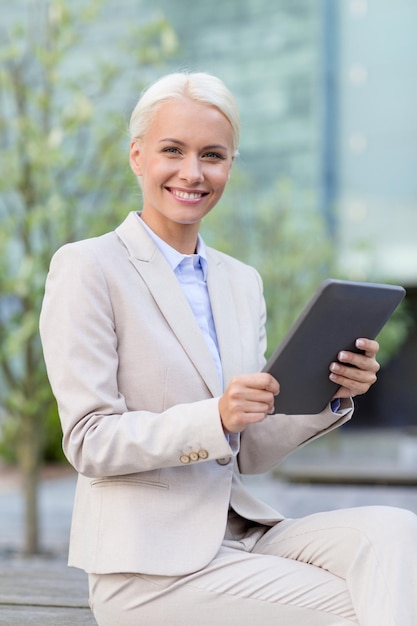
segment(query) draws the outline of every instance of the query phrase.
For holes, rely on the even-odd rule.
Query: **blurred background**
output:
[[[273,349],[320,282],[330,276],[349,279],[397,283],[407,288],[407,297],[380,336],[382,371],[372,391],[358,400],[355,420],[316,454],[322,458],[346,458],[357,466],[377,448],[382,456],[368,478],[413,483],[417,478],[417,23],[416,0],[213,0],[209,3],[192,3],[187,0],[19,0],[13,3],[1,1],[0,54],[0,454],[3,464],[14,464],[22,470],[26,508],[26,551],[37,551],[37,485],[42,465],[62,462],[59,423],[43,365],[37,326],[46,275],[51,254],[63,243],[112,230],[130,210],[140,209],[140,195],[128,165],[128,118],[143,88],[162,74],[180,69],[211,72],[222,78],[236,96],[241,110],[242,134],[240,153],[229,186],[219,206],[205,219],[202,236],[209,243],[257,267],[263,277],[268,311],[269,352]],[[342,483],[349,474],[327,470],[326,478],[307,460],[301,472],[288,465],[286,478],[328,480],[330,476]],[[344,449],[348,429],[357,447]],[[398,463],[406,458],[407,472],[398,476]],[[355,438],[352,431],[366,431]]]

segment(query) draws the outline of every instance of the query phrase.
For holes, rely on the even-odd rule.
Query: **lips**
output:
[[[195,201],[200,199],[205,196],[208,195],[207,192],[192,191],[188,191],[171,188],[167,189],[175,196],[180,199],[185,200]]]

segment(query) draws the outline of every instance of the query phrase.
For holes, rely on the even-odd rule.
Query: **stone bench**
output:
[[[16,556],[8,558],[0,558],[0,626],[21,626],[25,624],[44,626],[96,626],[96,622],[88,606],[88,588],[87,575],[80,570],[68,568],[65,561],[60,559],[34,558],[30,559]]]

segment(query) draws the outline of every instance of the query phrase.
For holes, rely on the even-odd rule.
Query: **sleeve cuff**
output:
[[[330,404],[332,412],[335,413],[336,413],[339,411],[341,404],[340,398],[335,398],[337,399],[332,400]]]

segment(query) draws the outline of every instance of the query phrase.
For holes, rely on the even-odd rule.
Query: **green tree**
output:
[[[38,322],[46,275],[53,251],[66,242],[100,233],[110,228],[137,203],[134,177],[128,172],[127,159],[126,114],[143,85],[138,76],[147,81],[161,64],[176,51],[175,33],[163,16],[151,17],[130,35],[127,43],[114,48],[111,63],[106,57],[93,59],[86,40],[97,23],[101,2],[90,2],[75,10],[64,0],[39,1],[28,3],[28,26],[16,25],[3,35],[7,42],[0,48],[0,142],[2,157],[0,177],[0,400],[3,447],[12,458],[15,454],[24,479],[25,521],[24,551],[33,554],[40,550],[39,540],[37,491],[40,467],[51,438],[60,437],[59,423],[44,367],[38,331]]]

